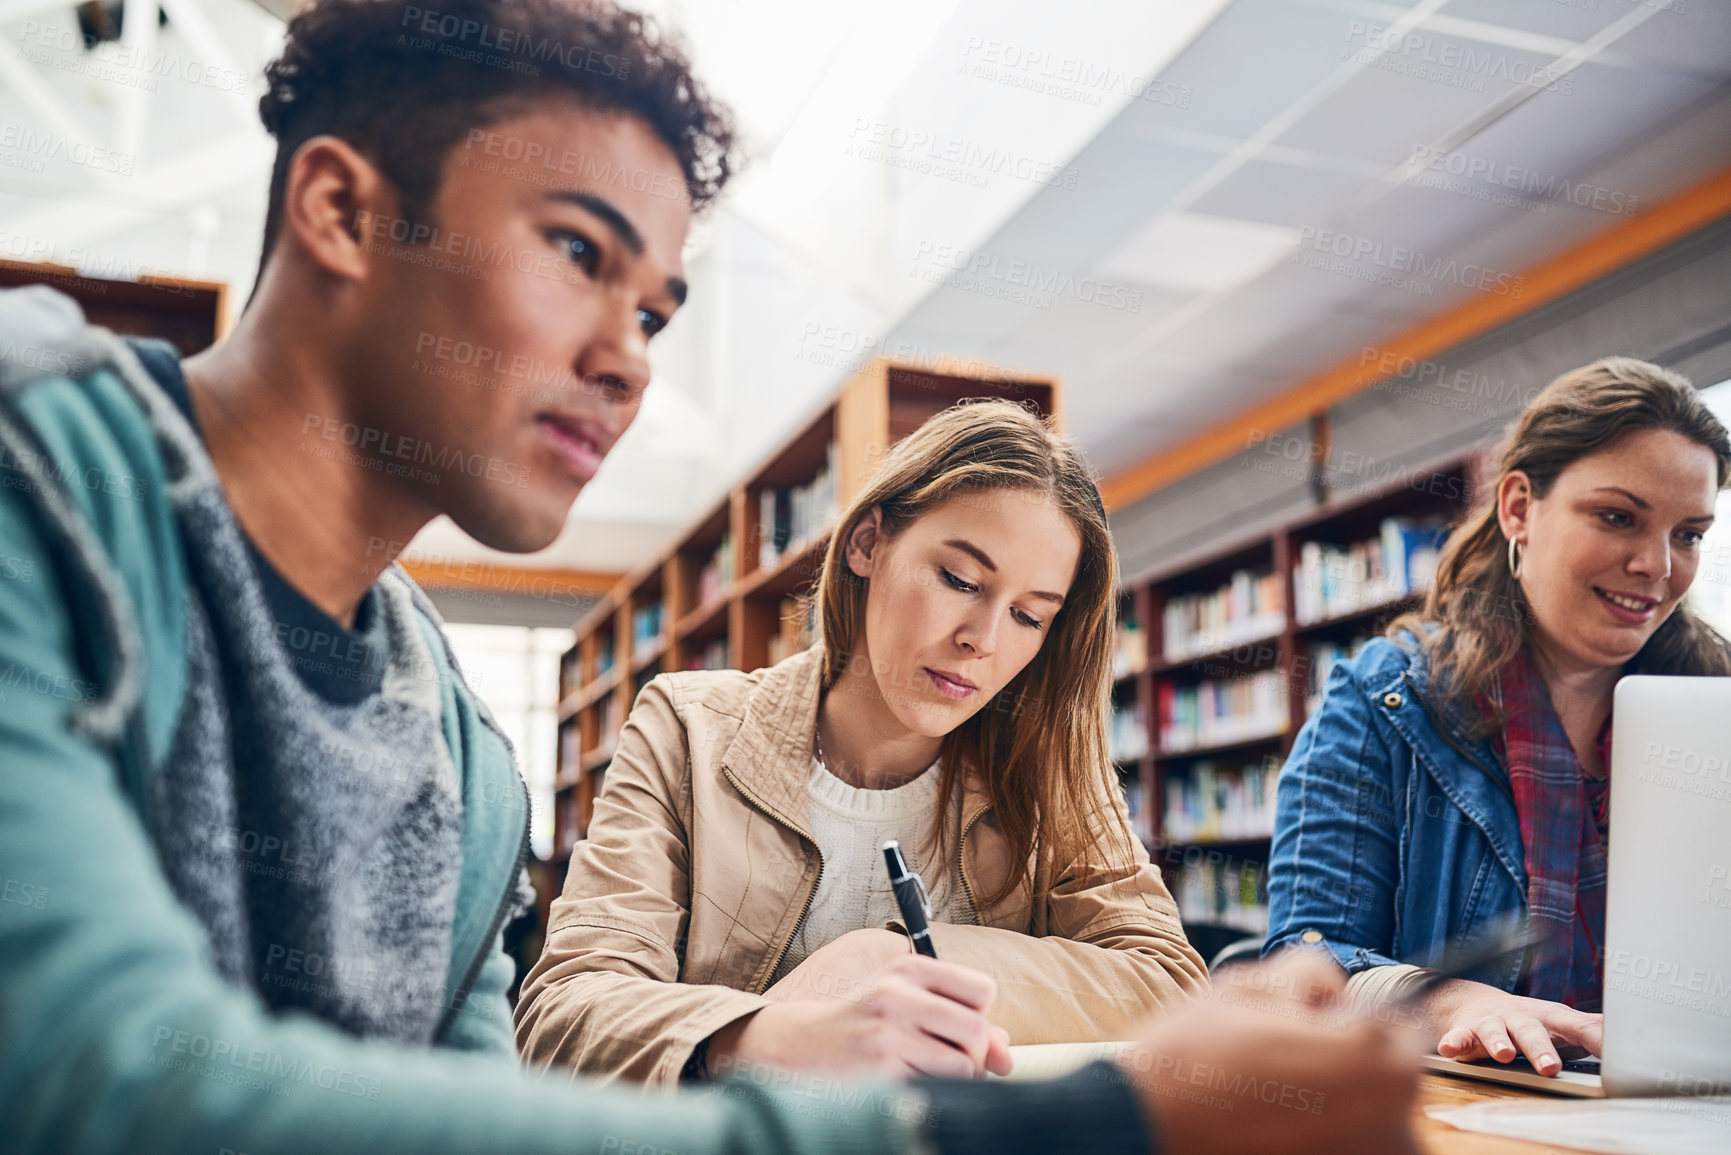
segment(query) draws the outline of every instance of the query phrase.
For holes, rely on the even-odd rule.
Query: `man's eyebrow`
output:
[[[997,567],[991,558],[982,550],[974,544],[963,539],[949,539],[942,544],[969,554],[990,572],[997,573]],[[1030,596],[1062,605],[1065,600],[1063,595],[1047,591],[1030,591]]]
[[[646,251],[642,236],[628,218],[606,199],[595,194],[574,190],[556,190],[549,194],[553,199],[576,205],[588,211],[602,220],[632,254],[640,256]],[[689,293],[688,283],[680,277],[669,277],[665,289],[679,307],[684,305]]]
[[[606,199],[595,194],[574,190],[556,190],[549,193],[550,198],[581,207],[601,219],[633,255],[642,255],[645,249],[643,238],[628,218]]]

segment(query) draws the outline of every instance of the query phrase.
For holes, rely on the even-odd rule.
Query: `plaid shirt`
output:
[[[1605,782],[1585,782],[1579,761],[1552,703],[1546,685],[1523,650],[1500,670],[1500,692],[1506,724],[1495,742],[1509,773],[1525,851],[1529,921],[1544,938],[1532,948],[1518,993],[1594,1012],[1600,1010],[1606,897],[1606,849],[1602,829],[1608,831]],[[1608,719],[1597,744],[1607,771],[1610,727]]]

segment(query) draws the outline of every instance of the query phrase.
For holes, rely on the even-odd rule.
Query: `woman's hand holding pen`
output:
[[[1598,1055],[1602,1047],[1603,1015],[1579,1011],[1560,1003],[1518,996],[1485,984],[1459,979],[1443,983],[1423,1004],[1437,1035],[1437,1052],[1447,1058],[1469,1061],[1488,1057],[1504,1064],[1523,1054],[1539,1074],[1554,1075],[1561,1069],[1561,1056],[1576,1057],[1582,1052]]]
[[[710,1040],[708,1066],[716,1074],[729,1065],[760,1063],[783,1068],[873,1071],[904,1077],[922,1076],[972,1078],[988,1071],[1004,1075],[1011,1068],[1007,1034],[986,1017],[997,991],[992,978],[973,969],[911,954],[905,938],[890,931],[868,929],[845,935],[815,952],[767,992],[774,1003],[716,1033]]]

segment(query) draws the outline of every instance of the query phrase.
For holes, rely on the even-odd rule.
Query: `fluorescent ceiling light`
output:
[[[1265,223],[1185,212],[1158,213],[1114,252],[1097,271],[1102,278],[1139,283],[1173,291],[1199,293],[1222,291],[1254,279],[1299,243],[1299,230]]]

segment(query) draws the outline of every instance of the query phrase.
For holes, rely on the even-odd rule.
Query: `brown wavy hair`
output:
[[[1000,826],[1018,861],[1033,863],[1037,853],[1088,876],[1100,862],[1122,861],[1132,854],[1117,775],[1108,755],[1107,726],[1111,688],[1111,653],[1116,617],[1117,559],[1099,489],[1077,450],[1031,410],[1002,399],[967,400],[940,412],[891,449],[873,478],[840,517],[827,547],[816,594],[821,620],[824,689],[833,687],[841,675],[863,629],[868,581],[855,575],[846,560],[846,543],[854,528],[874,507],[882,511],[881,535],[892,539],[925,513],[957,497],[1002,488],[1046,495],[1068,517],[1082,541],[1074,581],[1036,656],[998,695],[942,740],[936,836],[969,768],[981,777]],[[1029,879],[1012,873],[982,905],[994,906]]]
[[[1495,495],[1511,472],[1525,472],[1535,497],[1545,498],[1564,469],[1582,458],[1605,449],[1631,433],[1650,430],[1673,431],[1709,449],[1717,459],[1719,489],[1731,482],[1731,438],[1686,377],[1642,360],[1612,356],[1562,374],[1537,395],[1512,426],[1502,446],[1492,494],[1454,528],[1441,555],[1435,580],[1421,611],[1400,616],[1386,630],[1387,637],[1409,646],[1415,637],[1427,651],[1438,693],[1466,717],[1481,718],[1480,736],[1502,725],[1501,716],[1485,718],[1471,707],[1480,694],[1490,689],[1501,666],[1527,643],[1533,614],[1507,564],[1508,540],[1499,527]],[[1731,646],[1680,602],[1629,664],[1629,673],[1724,676],[1731,673]]]

